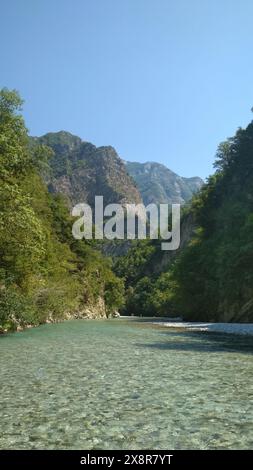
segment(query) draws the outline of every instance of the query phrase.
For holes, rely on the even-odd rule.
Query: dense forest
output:
[[[71,231],[73,220],[70,215],[69,202],[63,195],[47,190],[55,151],[42,140],[29,138],[21,112],[22,101],[17,92],[3,89],[0,93],[0,331],[12,330],[29,325],[37,325],[46,321],[55,321],[66,318],[92,316],[110,316],[117,308],[124,314],[163,316],[179,315],[188,320],[221,321],[253,321],[253,122],[245,130],[239,129],[234,137],[229,139],[218,147],[214,173],[193,197],[190,205],[182,213],[182,235],[184,242],[176,253],[170,254],[161,251],[160,240],[147,240],[133,241],[129,250],[113,259],[103,254],[103,246],[92,241],[75,241]],[[123,174],[123,170],[113,153],[112,158],[125,185],[128,180]]]
[[[155,241],[139,242],[123,257],[115,262],[115,271],[126,278],[126,298],[125,311],[146,315],[179,315],[188,320],[221,321],[253,321],[253,122],[245,130],[240,128],[234,137],[221,144],[218,148],[215,165],[216,171],[193,198],[190,207],[183,213],[182,226],[188,220],[194,230],[186,245],[175,256],[170,258],[167,263],[163,263],[159,246]]]
[[[84,241],[80,242],[74,240],[71,231],[73,221],[70,216],[63,196],[49,193],[42,177],[48,171],[52,150],[45,146],[31,142],[20,111],[22,102],[17,92],[2,88],[0,95],[0,264],[0,331],[15,329],[29,324],[36,325],[48,320],[53,321],[71,316],[80,316],[99,312],[99,316],[108,315],[121,305],[123,300],[123,281],[116,277],[111,268],[111,260],[103,256],[89,244]]]

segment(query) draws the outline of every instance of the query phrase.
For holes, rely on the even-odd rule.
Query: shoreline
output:
[[[115,320],[122,317],[118,317],[96,316],[98,317],[80,316],[80,317],[73,315],[75,316],[69,316],[64,318],[54,319],[48,319],[44,322],[36,324],[27,324],[22,326],[18,324],[16,328],[14,329],[1,329],[0,327],[0,336],[8,334],[17,333],[21,333],[29,329],[37,328],[48,324],[58,324],[74,320],[106,320]]]
[[[231,334],[242,335],[253,336],[253,323],[215,323],[197,322],[193,322],[173,321],[171,318],[171,321],[160,321],[162,320],[154,321],[150,321],[151,324],[162,326],[166,328],[176,329],[180,329],[188,331],[201,332],[209,332]]]
[[[0,330],[0,336],[11,333],[16,333],[24,331],[31,328],[36,328],[43,325],[48,324],[62,323],[71,320],[79,319],[80,320],[107,320],[114,319],[139,322],[171,329],[197,332],[204,332],[239,335],[249,336],[253,336],[253,323],[225,323],[189,322],[184,322],[181,318],[161,317],[149,317],[127,316],[122,316],[115,318],[101,317],[89,318],[88,316],[80,318],[74,316],[71,317],[54,320],[47,319],[44,323],[38,324],[28,324],[23,326],[19,325],[13,330]]]

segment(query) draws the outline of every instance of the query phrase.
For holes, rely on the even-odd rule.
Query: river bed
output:
[[[0,376],[1,396],[0,419],[0,449],[197,449],[253,449],[253,338],[219,333],[183,331],[169,329],[136,320],[116,319],[112,320],[77,320],[45,325],[14,334],[2,335],[0,339]]]

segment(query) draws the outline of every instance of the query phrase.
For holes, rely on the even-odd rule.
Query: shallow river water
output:
[[[176,331],[133,320],[116,319],[92,321],[78,320],[44,326],[0,337],[0,379],[1,395],[0,418],[0,448],[5,449],[245,449],[253,449],[253,338],[230,335]]]

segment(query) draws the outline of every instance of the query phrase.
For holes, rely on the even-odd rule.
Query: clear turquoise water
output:
[[[253,345],[252,339],[225,335],[177,332],[132,321],[119,320],[103,321],[71,321],[54,325],[48,325],[18,333],[0,337],[0,376],[1,394],[0,417],[0,448],[11,449],[186,449],[253,449],[253,363],[252,359]]]

